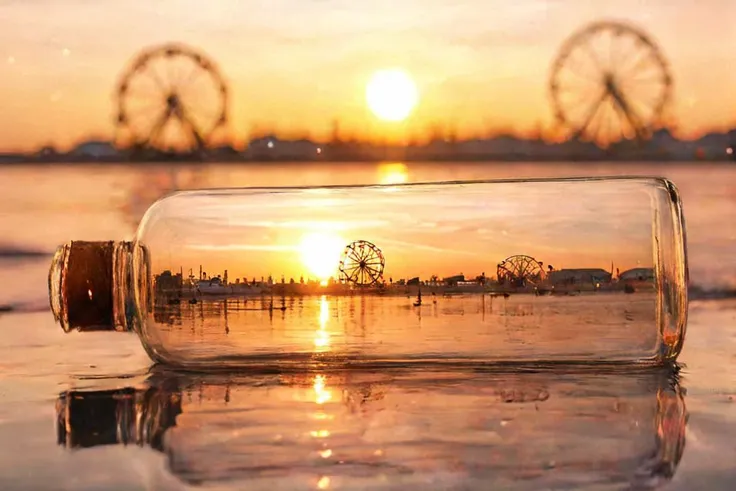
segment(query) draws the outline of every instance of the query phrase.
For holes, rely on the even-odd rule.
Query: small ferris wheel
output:
[[[381,250],[371,242],[361,240],[350,243],[345,249],[339,267],[340,277],[340,281],[360,287],[375,285],[381,281],[385,265],[385,260]]]
[[[661,125],[663,116],[671,99],[672,79],[668,64],[660,49],[648,35],[637,27],[619,21],[605,21],[592,24],[577,32],[564,43],[553,65],[549,85],[553,108],[557,121],[573,134],[573,138],[594,142],[604,147],[624,139],[646,140]]]
[[[507,258],[497,265],[497,279],[500,284],[508,284],[514,287],[523,287],[529,284],[535,284],[544,279],[543,263],[530,256],[524,255],[515,255]]]
[[[125,143],[133,147],[151,149],[163,152],[201,150],[206,148],[214,131],[226,124],[228,94],[226,84],[214,63],[202,54],[189,47],[178,44],[168,44],[147,50],[139,54],[121,78],[117,91],[118,108],[116,121],[118,133]]]

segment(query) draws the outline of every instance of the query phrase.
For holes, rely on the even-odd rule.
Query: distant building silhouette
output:
[[[120,153],[111,142],[98,140],[93,140],[91,141],[83,142],[70,151],[68,155],[84,158],[106,158],[119,157]]]
[[[555,284],[586,284],[607,283],[611,281],[612,277],[611,272],[600,268],[584,268],[580,269],[563,269],[549,272],[547,278],[550,283]]]
[[[242,152],[226,144],[193,153],[153,152],[135,148],[116,148],[112,142],[96,139],[81,142],[68,153],[60,153],[50,144],[30,154],[0,153],[0,162],[22,162],[26,161],[63,162],[167,161],[171,162],[186,161],[234,162],[241,161],[383,161],[387,160],[408,161],[683,161],[704,160],[723,161],[736,159],[736,128],[723,132],[713,132],[692,140],[680,140],[668,129],[659,129],[648,141],[632,140],[621,140],[604,149],[591,142],[572,139],[560,142],[550,142],[537,137],[527,138],[508,134],[477,138],[460,139],[437,132],[431,140],[423,142],[415,141],[410,145],[379,143],[344,138],[322,143],[305,138],[291,139],[282,138],[275,134],[266,134],[251,140]]]
[[[315,160],[319,159],[323,151],[323,145],[311,141],[306,139],[288,140],[283,140],[274,135],[269,135],[251,140],[244,153],[244,157],[255,160]]]
[[[634,268],[620,273],[619,278],[620,281],[650,281],[654,280],[655,273],[653,268]]]

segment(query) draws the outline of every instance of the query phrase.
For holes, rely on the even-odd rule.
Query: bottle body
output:
[[[594,362],[658,364],[676,359],[683,344],[687,311],[687,267],[683,213],[676,189],[667,180],[643,178],[468,182],[323,188],[206,190],[177,193],[157,202],[147,212],[132,243],[117,246],[121,258],[113,268],[118,273],[115,322],[138,333],[153,360],[184,367],[283,366],[334,360],[349,363],[403,364],[411,361],[457,363],[557,363]]]

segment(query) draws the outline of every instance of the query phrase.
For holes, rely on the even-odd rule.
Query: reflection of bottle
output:
[[[59,444],[71,448],[81,448],[113,444],[127,444],[148,445],[157,450],[162,450],[161,439],[165,430],[174,425],[177,415],[181,413],[180,395],[177,390],[169,387],[138,389],[132,388],[84,393],[75,391],[63,393],[57,401],[57,439]]]
[[[687,268],[682,210],[675,187],[666,180],[637,178],[513,181],[295,189],[248,189],[180,192],[158,202],[148,210],[133,242],[70,242],[57,250],[49,276],[52,309],[64,329],[136,331],[153,360],[187,367],[288,363],[314,359],[313,342],[305,332],[342,333],[330,338],[329,359],[402,364],[409,360],[508,362],[631,362],[657,364],[674,360],[681,350],[685,331]],[[338,298],[358,293],[363,300],[360,319],[355,319]],[[226,270],[236,277],[248,273],[269,281],[231,283],[221,280]],[[433,315],[418,316],[411,299],[421,292],[439,300],[416,307]],[[301,319],[287,305],[286,296],[306,298]],[[335,312],[324,319],[319,314],[322,296]],[[203,266],[210,274],[184,277],[183,272]],[[626,269],[615,282],[611,262]],[[307,272],[305,283],[283,280]],[[480,274],[496,264],[496,276]],[[395,284],[384,279],[402,276]],[[276,294],[283,301],[268,303]]]
[[[57,404],[59,443],[73,449],[113,443],[147,445],[166,454],[170,471],[185,481],[202,484],[228,482],[232,487],[258,479],[289,480],[289,489],[326,475],[348,487],[362,487],[368,479],[442,479],[451,465],[454,487],[481,482],[484,489],[567,489],[594,482],[612,488],[643,489],[664,484],[673,477],[684,451],[686,410],[680,387],[669,370],[616,370],[606,373],[577,370],[490,372],[464,371],[383,371],[361,370],[289,375],[154,375],[143,388],[112,391],[64,393]]]

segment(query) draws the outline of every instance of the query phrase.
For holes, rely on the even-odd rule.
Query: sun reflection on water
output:
[[[327,376],[320,374],[314,376],[313,386],[314,396],[314,402],[318,407],[313,416],[315,419],[323,421],[333,419],[333,416],[326,414],[324,404],[328,403],[332,398],[332,392],[327,387]],[[323,428],[310,431],[311,438],[322,440],[328,438],[331,434],[329,430],[320,425]],[[323,447],[319,454],[321,458],[326,459],[332,455],[332,450],[328,448],[328,444],[325,440],[322,444]]]
[[[320,299],[319,329],[315,332],[314,345],[318,352],[325,352],[330,350],[330,335],[326,328],[329,318],[329,304],[324,294]]]
[[[328,476],[324,476],[319,480],[317,485],[319,489],[326,489],[329,487],[330,483],[330,479]]]
[[[393,162],[391,163],[383,163],[379,165],[378,171],[380,184],[385,185],[405,184],[408,180],[408,168],[405,164],[398,162]],[[386,191],[393,191],[397,188],[387,186]]]
[[[321,405],[331,400],[332,396],[331,391],[326,388],[326,379],[324,375],[316,375],[314,382],[315,402],[320,405]]]

